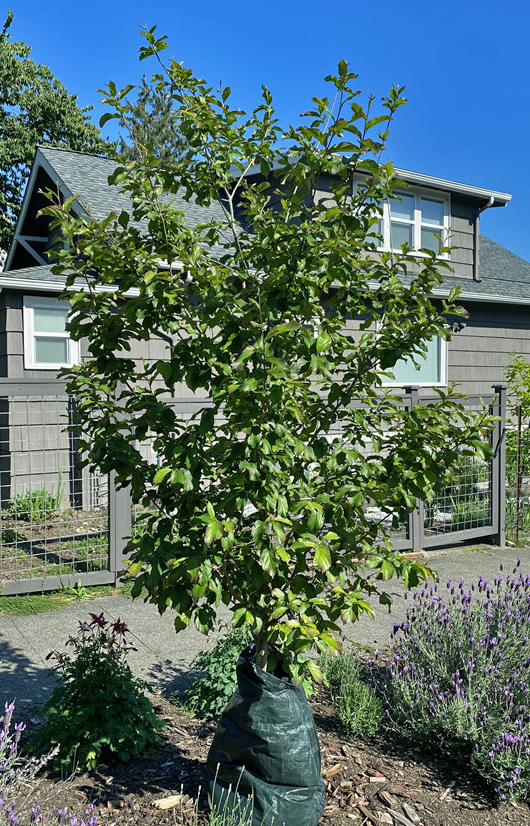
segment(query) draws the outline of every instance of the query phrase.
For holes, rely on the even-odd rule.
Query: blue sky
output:
[[[508,0],[502,4],[491,0],[382,1],[340,0],[327,4],[319,0],[228,0],[121,2],[93,0],[89,3],[54,0],[13,0],[3,8],[14,12],[13,35],[32,46],[34,59],[49,66],[83,105],[95,104],[94,120],[102,114],[97,91],[111,79],[119,85],[138,82],[143,71],[152,71],[149,61],[139,65],[140,25],[156,26],[169,37],[169,53],[213,84],[231,85],[234,103],[247,110],[257,103],[262,82],[271,88],[282,121],[295,121],[314,95],[324,93],[323,76],[334,70],[339,59],[345,58],[359,75],[359,87],[383,95],[392,84],[405,85],[409,104],[399,111],[387,154],[396,166],[513,194],[513,200],[507,207],[487,210],[480,221],[483,233],[530,261],[530,65],[529,56],[530,4],[525,0]]]

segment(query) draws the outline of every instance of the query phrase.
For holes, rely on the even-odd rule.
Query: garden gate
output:
[[[0,379],[0,591],[6,595],[59,589],[80,583],[84,586],[116,583],[123,571],[123,551],[132,530],[132,509],[127,489],[117,490],[112,479],[80,467],[74,405],[67,394],[65,384],[52,379]],[[463,458],[459,467],[459,480],[427,507],[421,502],[403,527],[393,533],[394,547],[399,550],[417,550],[480,539],[491,539],[497,544],[504,544],[505,498],[505,388],[497,385],[489,409],[499,418],[492,433],[493,461],[487,464]],[[182,417],[190,416],[209,403],[204,399],[171,399]],[[420,396],[417,388],[407,388],[402,402],[409,411],[415,404],[428,404],[431,398]],[[391,522],[391,515],[377,512],[367,504],[367,516],[384,524]],[[479,410],[483,401],[477,397],[462,401],[466,405]]]

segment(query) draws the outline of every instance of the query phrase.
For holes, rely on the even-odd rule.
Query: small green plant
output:
[[[209,720],[217,720],[227,704],[237,687],[236,674],[236,665],[242,650],[251,642],[252,638],[249,627],[245,626],[239,629],[233,629],[220,638],[209,651],[200,652],[192,662],[192,666],[195,670],[204,672],[178,698],[185,710],[202,719]]]
[[[83,586],[80,579],[78,579],[74,586],[64,587],[64,595],[71,597],[76,601],[81,602],[79,601],[87,600],[93,598],[93,596],[89,590]]]
[[[126,659],[127,653],[134,649],[125,639],[128,629],[119,619],[110,624],[102,614],[90,613],[91,622],[79,622],[78,635],[67,640],[74,649],[73,655],[53,651],[48,655],[48,659],[55,659],[58,682],[44,710],[48,717],[30,743],[30,748],[38,754],[55,744],[60,748],[54,762],[56,767],[70,771],[77,767],[81,769],[95,769],[101,760],[114,757],[124,760],[143,754],[159,743],[158,731],[161,725],[143,691],[143,684],[134,678]]]
[[[16,494],[7,503],[5,507],[6,511],[16,518],[27,521],[38,522],[45,521],[48,517],[59,509],[61,499],[61,495],[59,491],[55,494],[43,489],[38,489]]]
[[[13,544],[20,541],[27,541],[27,536],[19,531],[14,530],[10,528],[0,528],[0,544]]]
[[[489,501],[482,499],[478,494],[473,497],[463,501],[455,497],[451,497],[451,504],[452,526],[454,530],[475,527],[480,527],[491,523],[492,518],[490,512]]]
[[[347,732],[360,737],[372,736],[379,729],[383,716],[383,709],[381,701],[375,690],[361,679],[361,669],[359,663],[352,655],[346,653],[335,657],[329,654],[324,654],[319,660],[325,683],[329,686],[333,704],[341,722]]]

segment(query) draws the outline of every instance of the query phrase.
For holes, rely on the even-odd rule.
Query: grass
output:
[[[28,616],[58,610],[80,599],[75,595],[75,589],[68,588],[63,590],[40,594],[34,594],[10,596],[0,596],[0,615],[19,616]],[[122,589],[110,586],[95,586],[79,589],[82,594],[82,599],[97,598],[120,595]]]

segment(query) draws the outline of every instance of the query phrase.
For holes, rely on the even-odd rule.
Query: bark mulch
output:
[[[347,736],[341,730],[324,691],[312,704],[320,740],[327,802],[321,826],[382,826],[505,826],[529,826],[530,808],[527,803],[498,805],[478,778],[459,773],[446,761],[431,753],[414,752],[408,747],[375,736],[367,743]],[[79,812],[88,801],[96,804],[102,826],[193,826],[204,823],[207,806],[207,781],[205,761],[215,726],[189,717],[177,706],[160,696],[154,696],[152,700],[158,714],[164,721],[163,744],[152,756],[103,768],[93,774],[77,775],[60,788],[61,803]],[[38,794],[48,796],[54,779],[50,776],[40,779]]]

